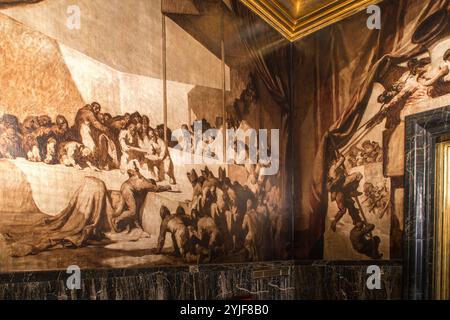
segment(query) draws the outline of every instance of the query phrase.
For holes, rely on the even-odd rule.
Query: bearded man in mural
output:
[[[99,118],[101,107],[99,103],[93,102],[91,105],[87,105],[77,111],[74,128],[84,146],[90,149],[95,156],[99,159],[99,164],[102,169],[108,170],[113,167],[118,167],[118,158],[117,147],[114,142],[114,138],[111,130],[100,121]]]

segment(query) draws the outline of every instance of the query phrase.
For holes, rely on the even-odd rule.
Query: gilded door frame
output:
[[[450,210],[450,179],[447,178],[450,176],[450,137],[446,136],[436,146],[436,159],[435,192],[435,221],[434,219],[435,229],[434,260],[433,263],[434,268],[433,275],[433,295],[435,299],[442,300],[450,300]]]

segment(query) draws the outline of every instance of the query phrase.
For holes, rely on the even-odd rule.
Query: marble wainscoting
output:
[[[66,286],[66,281],[69,275],[65,271],[57,272],[13,273],[0,275],[0,299],[58,299],[103,300],[107,299],[130,300],[184,300],[227,299],[235,297],[250,296],[255,299],[295,299],[294,280],[294,263],[285,262],[207,265],[176,267],[160,267],[140,269],[81,270],[81,290],[69,290]]]
[[[297,263],[296,268],[295,280],[296,284],[296,299],[301,300],[395,300],[402,299],[402,261],[317,261],[306,263]],[[377,265],[381,270],[380,285],[380,289],[370,289],[367,287],[368,273],[368,266]]]
[[[401,299],[402,283],[402,265],[398,262],[327,262],[323,261],[307,262],[284,261],[283,262],[209,265],[189,267],[164,267],[148,269],[101,270],[82,270],[81,290],[70,290],[65,286],[68,275],[65,271],[55,272],[20,273],[0,274],[0,299],[19,299],[102,300],[111,299],[164,300],[177,299],[181,300],[230,299],[248,298],[262,300],[358,299]],[[369,290],[366,285],[367,277],[367,267],[373,264],[379,265],[382,271],[380,290]]]
[[[404,296],[409,299],[431,299],[433,295],[432,290],[434,243],[434,193],[435,171],[435,152],[436,144],[439,138],[450,133],[450,106],[412,115],[406,118],[405,149],[405,221],[404,244]]]

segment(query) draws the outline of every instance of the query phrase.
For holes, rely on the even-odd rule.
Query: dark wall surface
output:
[[[332,262],[322,261],[302,263],[288,261],[270,263],[238,264],[201,266],[197,269],[185,267],[177,268],[133,269],[108,271],[98,270],[82,271],[81,290],[68,290],[66,284],[67,275],[64,271],[58,272],[0,274],[0,299],[102,300],[112,299],[125,300],[183,300],[230,299],[245,296],[260,300],[309,300],[313,299],[344,300],[372,299],[379,300],[392,300],[401,299],[402,289],[402,265],[396,262],[365,263],[357,262]],[[368,276],[367,267],[372,264],[380,265],[381,271],[381,290],[368,290],[366,284]]]

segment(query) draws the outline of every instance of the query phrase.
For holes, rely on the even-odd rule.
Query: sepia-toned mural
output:
[[[380,3],[382,28],[367,31],[367,13],[359,13],[292,44],[238,1],[183,1],[183,6],[171,1],[93,1],[19,1],[0,8],[0,272],[64,269],[73,264],[85,268],[114,268],[207,263],[246,262],[292,258],[323,260],[376,260],[401,258],[403,233],[405,117],[450,104],[450,30],[448,1],[386,0]],[[246,132],[241,139],[227,133]]]
[[[237,22],[232,10],[221,1],[210,1],[199,5],[178,7],[158,0],[102,1],[74,1],[44,0],[31,3],[19,1],[0,8],[0,272],[64,269],[71,265],[87,268],[115,268],[216,262],[246,262],[288,258],[290,243],[290,216],[285,201],[285,147],[281,146],[280,159],[261,157],[276,153],[273,142],[247,139],[231,141],[231,161],[222,161],[223,135],[209,134],[231,130],[283,129],[283,113],[255,69],[240,38],[236,28]],[[236,161],[242,155],[248,158],[253,143],[258,144],[258,162]],[[274,162],[280,162],[280,168],[270,174],[263,174]],[[219,49],[223,34],[229,35],[222,54]],[[175,135],[181,129],[184,135]]]
[[[316,64],[312,76],[316,82],[316,99],[310,102],[313,106],[309,114],[304,114],[303,127],[298,133],[303,134],[312,128],[316,135],[315,145],[303,140],[298,142],[304,152],[296,157],[302,161],[315,158],[315,165],[297,164],[303,171],[298,182],[305,194],[300,196],[299,217],[296,222],[296,244],[298,256],[338,260],[395,259],[401,257],[404,222],[403,218],[405,117],[420,112],[450,105],[449,71],[450,41],[449,9],[447,1],[385,1],[381,6],[383,14],[382,29],[369,31],[364,26],[367,15],[361,14],[342,23],[328,32],[331,54],[318,60],[324,64]],[[348,51],[343,50],[350,32],[354,34],[355,42]],[[323,34],[314,39],[319,43],[325,40]],[[404,13],[402,21],[390,18]],[[307,48],[297,45],[299,51]]]

